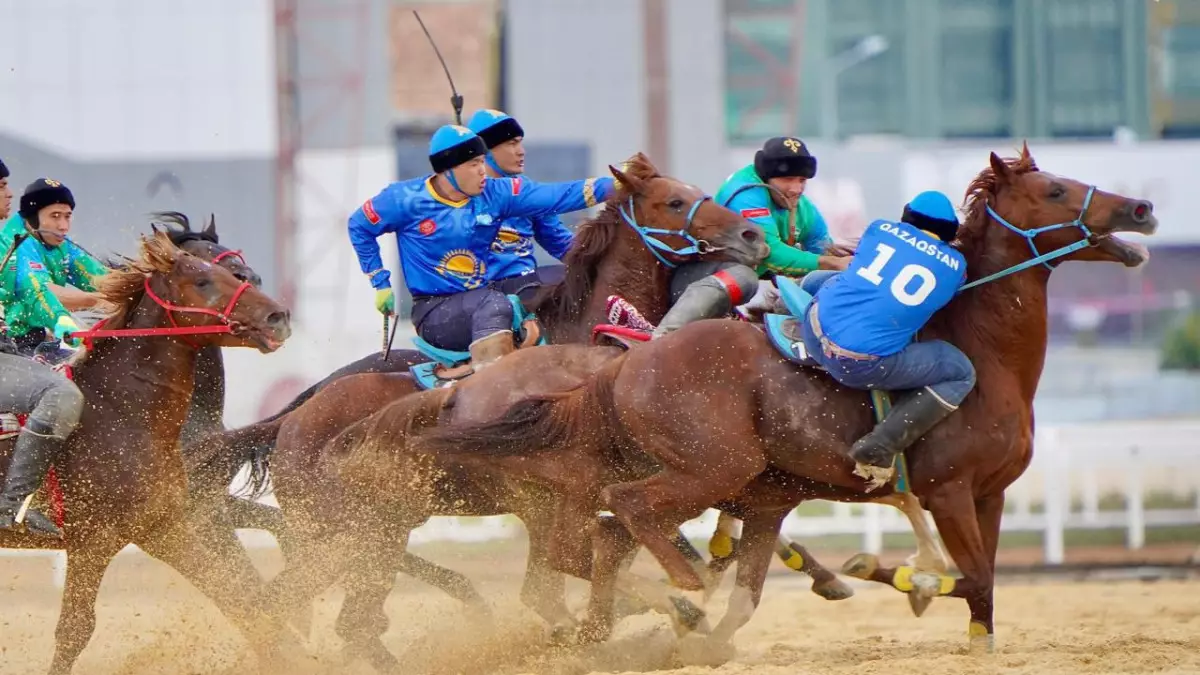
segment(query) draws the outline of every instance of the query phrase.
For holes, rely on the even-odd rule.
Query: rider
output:
[[[539,286],[556,284],[564,278],[565,268],[561,265],[538,266],[533,254],[535,241],[556,259],[562,260],[573,241],[573,234],[560,220],[556,213],[544,216],[506,218],[500,224],[497,238],[492,242],[489,260],[489,275],[494,281],[492,285],[503,293],[520,295],[527,302]],[[482,108],[473,114],[467,126],[483,140],[488,149],[486,164],[488,176],[494,178],[510,177],[517,181],[524,169],[525,153],[523,145],[524,130],[516,120],[503,112]]]
[[[387,316],[395,312],[395,299],[388,272],[382,264],[376,239],[388,231],[396,234],[404,280],[413,296],[413,321],[419,336],[437,348],[470,352],[473,369],[492,362],[514,350],[513,309],[504,292],[487,287],[491,273],[487,261],[503,220],[514,217],[537,217],[587,208],[607,199],[614,191],[614,179],[605,177],[562,183],[537,184],[524,178],[487,178],[485,169],[486,143],[468,128],[448,124],[437,130],[431,139],[429,157],[433,174],[390,184],[354,212],[349,219],[349,235],[362,269],[376,290],[376,308]]]
[[[48,517],[27,507],[62,445],[79,422],[84,402],[83,395],[74,383],[42,364],[17,355],[14,344],[9,350],[0,345],[0,379],[5,384],[0,389],[0,410],[26,414],[27,418],[19,434],[0,496],[0,529],[16,530],[22,527],[35,534],[60,538],[62,533]],[[50,181],[43,179],[32,186],[50,187],[49,191],[27,190],[21,201],[21,212],[32,211],[31,220],[36,226],[40,214],[58,204],[73,205],[73,199],[65,186],[49,186]],[[7,216],[11,197],[7,184],[8,170],[0,161],[0,218]],[[21,303],[11,304],[6,299],[14,295],[13,282],[18,277],[7,269],[15,266],[9,263],[0,282],[0,294],[6,298],[4,305],[16,307]],[[56,302],[51,294],[43,292],[38,304]],[[37,241],[26,241],[17,247],[22,250],[27,244],[42,245]],[[47,217],[47,224],[54,225],[57,219]],[[30,258],[22,257],[27,268]],[[46,276],[46,270],[40,270],[41,276]]]
[[[802,141],[787,136],[768,139],[755,156],[754,162],[731,175],[720,187],[714,200],[763,228],[770,253],[756,271],[735,263],[700,262],[682,265],[672,279],[672,296],[679,298],[654,332],[655,338],[693,321],[727,314],[733,306],[744,304],[759,292],[759,276],[771,273],[799,276],[816,269],[844,270],[849,257],[822,255],[822,251],[832,243],[824,219],[804,193],[807,181],[816,175],[817,162]],[[766,292],[773,294],[773,286],[767,285]]]
[[[5,229],[5,234],[13,239],[8,245],[14,252],[0,275],[0,284],[8,288],[1,299],[9,332],[21,350],[31,352],[46,339],[48,330],[56,338],[77,345],[79,341],[66,338],[68,333],[81,330],[66,307],[80,309],[95,306],[99,297],[94,295],[96,278],[108,272],[108,268],[68,238],[75,204],[72,192],[59,181],[42,177],[29,185],[21,198],[17,230],[13,219]],[[17,235],[27,235],[16,243]]]
[[[884,468],[891,467],[895,457],[955,410],[975,385],[975,370],[969,359],[956,347],[942,340],[914,341],[917,333],[936,311],[951,301],[965,280],[966,260],[951,244],[960,225],[948,196],[931,190],[916,196],[905,208],[900,222],[877,220],[867,227],[846,272],[817,272],[804,277],[802,288],[815,296],[803,320],[804,345],[809,355],[843,385],[857,389],[916,390],[897,402],[886,417],[851,447],[850,457],[860,464]]]

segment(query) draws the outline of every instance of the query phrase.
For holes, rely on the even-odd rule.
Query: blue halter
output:
[[[676,230],[640,226],[635,218],[634,199],[630,196],[627,203],[629,208],[627,212],[624,205],[617,207],[624,220],[638,235],[653,255],[670,270],[676,268],[678,264],[669,261],[659,252],[661,251],[685,257],[713,252],[721,249],[703,240],[696,239],[688,231],[699,208],[704,202],[713,199],[706,195],[695,201],[689,210],[684,227]],[[691,244],[686,247],[677,249],[671,247],[657,238],[649,236],[653,234],[678,236]]]
[[[1051,270],[1055,269],[1049,261],[1065,256],[1082,249],[1096,245],[1091,241],[1093,234],[1083,221],[1096,189],[1094,185],[1089,187],[1088,191],[1079,214],[1073,221],[1060,223],[1027,230],[1017,228],[1002,217],[988,204],[986,208],[989,216],[1010,230],[1025,238],[1035,257],[1001,271],[966,284],[959,289],[960,293],[968,289],[1024,270],[1040,264]],[[1084,235],[1083,239],[1045,254],[1039,252],[1034,240],[1039,234],[1068,227],[1075,227],[1081,230]]]

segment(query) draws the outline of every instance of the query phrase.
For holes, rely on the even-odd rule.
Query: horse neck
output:
[[[596,267],[590,293],[580,301],[586,306],[578,320],[560,325],[548,324],[546,328],[552,343],[590,342],[593,325],[608,323],[607,302],[610,296],[617,295],[629,302],[649,321],[656,324],[665,315],[670,303],[670,270],[657,260],[638,235],[625,225],[617,225],[620,229]]]
[[[972,360],[981,383],[1003,373],[1016,378],[1025,401],[1031,405],[1044,365],[1048,336],[1047,287],[1050,272],[1043,267],[1033,267],[966,290],[935,318],[930,335],[947,339],[958,347]],[[982,251],[963,251],[973,278],[982,278],[1030,259],[1028,248],[1014,243],[1011,235],[997,227],[989,227],[984,235]]]
[[[177,337],[118,338],[98,339],[86,361],[78,369],[77,379],[92,405],[104,405],[119,412],[118,420],[147,420],[157,438],[169,438],[173,443],[184,420],[193,393],[196,350]],[[166,311],[144,296],[126,324],[126,328],[145,328],[170,326]]]

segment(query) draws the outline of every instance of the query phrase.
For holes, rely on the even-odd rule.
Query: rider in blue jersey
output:
[[[527,302],[540,286],[556,284],[564,278],[565,268],[561,265],[538,266],[534,254],[535,242],[556,259],[563,260],[573,240],[573,233],[562,223],[557,213],[544,216],[506,218],[500,223],[498,236],[492,244],[489,265],[493,286],[504,293],[517,295]],[[498,178],[504,177],[515,178],[523,173],[525,164],[524,131],[516,119],[500,111],[483,109],[472,114],[467,126],[483,140],[488,149],[486,164],[489,177]]]
[[[429,155],[433,174],[391,184],[357,209],[349,218],[349,235],[362,269],[376,290],[376,307],[384,314],[394,314],[395,300],[389,273],[382,264],[376,239],[387,231],[396,235],[404,281],[413,297],[413,322],[420,337],[442,350],[469,351],[474,369],[490,363],[514,350],[513,309],[504,292],[489,287],[490,278],[489,257],[503,219],[515,217],[535,217],[584,209],[607,199],[614,191],[614,178],[602,177],[563,183],[537,184],[524,178],[487,178],[485,171],[486,144],[478,135],[464,127],[449,124],[437,130],[431,140]]]
[[[845,272],[812,272],[803,279],[802,288],[815,296],[803,322],[804,343],[809,355],[843,385],[859,389],[916,390],[898,401],[884,420],[851,447],[850,456],[858,463],[885,468],[891,466],[895,457],[955,410],[975,385],[975,369],[961,350],[942,340],[914,341],[917,333],[935,313],[952,299],[966,279],[966,261],[958,250],[950,246],[959,226],[951,201],[941,192],[927,191],[916,196],[905,208],[900,223],[880,219],[870,224],[859,242],[856,254]]]

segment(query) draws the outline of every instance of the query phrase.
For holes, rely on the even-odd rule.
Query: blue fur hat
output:
[[[0,179],[9,177],[10,175],[9,169],[7,167],[4,163],[2,159],[0,159]]]
[[[478,156],[486,155],[487,148],[483,140],[468,128],[456,125],[446,125],[439,128],[433,135],[430,142],[429,155],[430,162],[434,172],[439,173],[452,169]]]
[[[951,241],[956,237],[959,223],[955,210],[951,201],[944,193],[937,191],[925,191],[913,198],[905,207],[901,221],[931,233],[947,242]]]
[[[468,123],[468,127],[480,137],[489,149],[514,138],[525,136],[523,129],[514,118],[500,111],[489,109],[480,109],[473,114]]]

